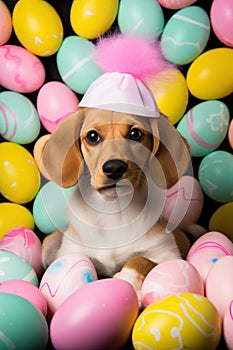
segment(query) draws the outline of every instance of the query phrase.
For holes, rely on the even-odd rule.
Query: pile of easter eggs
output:
[[[97,350],[112,349],[217,349],[221,336],[228,349],[233,349],[233,288],[231,273],[233,266],[233,123],[232,119],[233,103],[233,0],[144,0],[72,0],[60,2],[39,0],[0,1],[0,349],[46,349],[49,345],[55,349]],[[44,144],[62,120],[77,109],[82,96],[93,81],[103,73],[93,57],[96,40],[101,36],[112,35],[116,30],[124,34],[129,33],[160,41],[165,59],[178,66],[178,70],[160,73],[148,83],[159,109],[188,141],[193,159],[193,174],[185,175],[167,193],[163,213],[170,226],[186,230],[193,224],[200,223],[210,231],[194,241],[186,259],[159,264],[148,275],[141,290],[143,311],[139,314],[137,294],[129,283],[112,278],[98,279],[93,263],[85,255],[73,254],[59,258],[44,271],[42,265],[42,252],[41,239],[58,228],[67,226],[66,207],[73,188],[62,189],[39,170],[41,153]]]

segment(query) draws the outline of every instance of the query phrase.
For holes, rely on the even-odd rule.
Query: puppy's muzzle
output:
[[[120,180],[127,171],[128,167],[128,164],[125,162],[119,159],[113,159],[104,163],[102,168],[103,172],[108,178],[117,181],[115,180]]]

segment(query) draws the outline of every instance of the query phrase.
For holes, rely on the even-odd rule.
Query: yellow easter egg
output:
[[[31,230],[34,230],[35,226],[33,217],[30,211],[22,205],[13,203],[3,202],[4,203],[0,203],[0,239],[8,232],[12,229],[18,227],[25,227]]]
[[[26,49],[39,56],[49,56],[54,54],[59,48],[63,39],[63,26],[60,17],[56,11],[47,1],[39,0],[21,0],[16,3],[14,8],[12,17],[14,30],[17,37],[20,42]]]
[[[37,166],[34,159],[27,149],[20,145],[14,143],[8,142],[0,143],[0,191],[4,197],[13,202],[21,204],[26,203],[32,200],[36,195],[39,189],[40,185],[40,174]]]
[[[116,17],[118,9],[119,4],[119,0],[74,0],[71,7],[70,16],[71,25],[75,33],[80,36],[87,39],[94,39],[105,33],[112,25]]]
[[[157,105],[161,113],[167,116],[172,123],[173,124],[177,123],[184,114],[187,106],[189,94],[187,85],[186,80],[182,73],[178,70],[168,70],[160,73],[150,82],[148,87],[150,88],[155,99]]]
[[[190,91],[195,97],[206,100],[217,99],[225,97],[233,92],[233,49],[229,48],[217,48],[205,52],[198,57],[190,66],[187,73],[187,81],[188,87]]]
[[[233,222],[232,218],[233,214],[233,202],[228,202],[228,203],[221,205],[213,214],[210,219],[209,224],[209,230],[212,231],[218,231],[223,233],[226,235],[233,241]]]
[[[215,307],[206,297],[193,293],[179,293],[160,299],[153,303],[142,312],[136,321],[132,333],[132,337],[134,349],[141,350],[151,349],[155,350],[180,349],[189,349],[196,350],[205,349],[212,350],[216,349],[221,337],[221,320]]]

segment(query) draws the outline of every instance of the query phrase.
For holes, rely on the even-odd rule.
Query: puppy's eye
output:
[[[142,131],[137,128],[132,128],[129,132],[127,136],[127,138],[134,141],[139,142],[143,139],[144,135]]]
[[[101,140],[101,138],[97,131],[93,130],[92,130],[90,131],[89,131],[85,138],[88,144],[93,145],[94,145],[98,144]]]

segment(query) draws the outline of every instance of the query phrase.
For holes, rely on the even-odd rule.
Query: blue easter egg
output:
[[[228,152],[224,151],[214,151],[203,158],[199,166],[198,172],[198,176],[200,184],[204,192],[212,199],[218,202],[228,202],[233,201],[233,155]]]
[[[189,143],[192,156],[200,157],[208,154],[217,148],[223,141],[227,135],[230,117],[229,109],[223,102],[216,100],[212,100],[203,102],[195,106],[191,109],[185,114],[177,125],[177,129],[181,134]]]
[[[35,107],[31,101],[25,96],[19,93],[11,91],[4,91],[0,93],[0,135],[7,140],[20,144],[27,144],[35,140],[39,134],[41,125],[37,111]]]
[[[206,12],[201,8],[197,6],[189,6],[178,11],[172,16],[171,16],[166,25],[161,38],[161,47],[166,59],[176,64],[183,65],[191,62],[202,53],[208,41],[210,33],[210,21]]]
[[[141,1],[143,0],[121,0],[120,2],[118,14],[118,24],[120,29],[122,33],[126,34],[130,33],[149,37],[158,38],[162,31],[164,26],[164,16],[161,7],[157,1],[153,0]]]
[[[57,56],[57,67],[60,75],[64,83],[73,90],[77,93],[84,94],[92,82],[100,76],[102,72],[97,64],[93,60],[94,44],[87,39],[76,36],[70,36],[66,37],[58,51]]]

